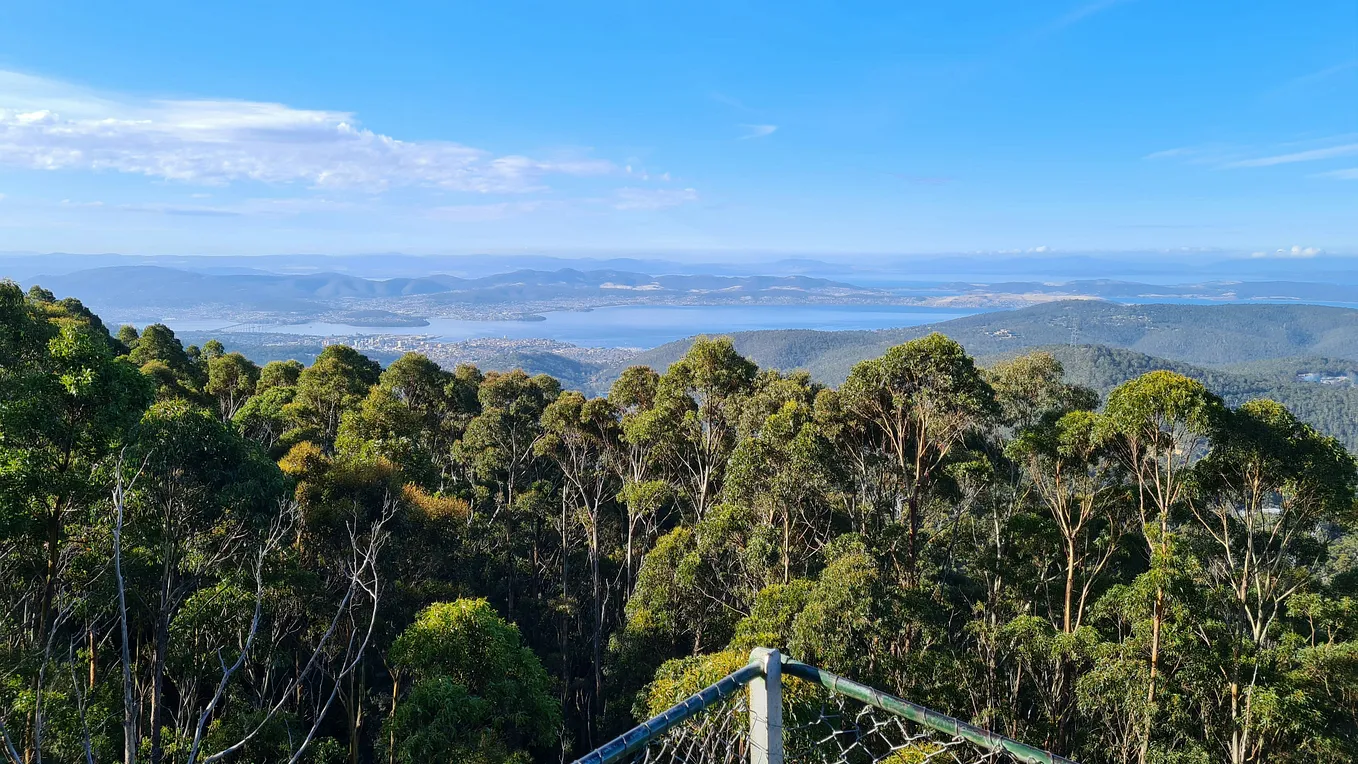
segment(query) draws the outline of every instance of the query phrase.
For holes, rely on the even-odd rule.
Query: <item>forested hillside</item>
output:
[[[743,332],[730,335],[737,351],[766,368],[808,371],[814,380],[831,385],[842,383],[856,363],[881,355],[892,346],[937,331],[960,343],[972,355],[993,362],[1036,351],[1051,353],[1065,364],[1067,380],[1104,392],[1150,370],[1170,370],[1197,379],[1234,406],[1260,396],[1282,401],[1303,420],[1358,450],[1358,388],[1329,386],[1297,380],[1300,371],[1345,375],[1358,370],[1358,311],[1309,305],[1122,305],[1092,301],[1073,301],[978,315],[927,325],[878,331],[827,332],[804,330]],[[681,357],[693,340],[683,340],[641,353],[633,362],[663,368]],[[594,387],[606,386],[620,370],[598,375]]]
[[[1233,304],[1215,305],[1143,304],[1129,305],[1093,300],[1055,302],[1011,311],[984,313],[934,324],[877,331],[820,332],[805,330],[783,330],[743,332],[732,335],[738,351],[766,367],[809,370],[815,379],[834,385],[844,380],[856,362],[879,355],[890,346],[938,331],[959,342],[976,356],[997,356],[1025,348],[1056,345],[1093,344],[1122,348],[1165,359],[1200,365],[1232,364],[1298,356],[1323,356],[1334,359],[1358,360],[1358,310],[1312,305]],[[638,361],[662,368],[682,355],[692,339],[660,346],[640,356]]]
[[[1063,364],[1066,381],[1088,386],[1104,395],[1121,384],[1151,371],[1169,370],[1200,381],[1229,405],[1237,406],[1256,398],[1269,398],[1284,404],[1300,419],[1327,435],[1337,438],[1351,451],[1358,451],[1358,389],[1350,385],[1336,386],[1297,380],[1299,370],[1345,374],[1358,363],[1317,358],[1291,358],[1216,367],[1199,366],[1155,357],[1123,349],[1088,345],[1064,346],[1059,345],[1026,349],[1022,352],[1048,352]],[[989,362],[997,362],[1014,357],[1014,353],[982,359]]]
[[[1006,359],[979,366],[956,341],[935,333],[883,347],[830,388],[807,374],[762,370],[728,340],[698,340],[665,366],[627,368],[600,398],[567,391],[552,376],[442,368],[413,353],[384,367],[345,345],[328,346],[311,365],[278,361],[261,367],[214,341],[187,348],[163,325],[109,329],[77,300],[0,282],[0,662],[0,715],[5,755],[13,761],[553,763],[588,750],[761,644],[1083,762],[1346,762],[1358,759],[1358,468],[1343,445],[1242,387],[1223,400],[1198,379],[1154,370],[1101,391],[1067,381],[1074,376],[1103,388],[1145,357],[1091,348],[1015,355],[1010,347],[971,349]],[[922,760],[931,750],[905,747],[899,761]],[[816,703],[804,687],[788,703]]]

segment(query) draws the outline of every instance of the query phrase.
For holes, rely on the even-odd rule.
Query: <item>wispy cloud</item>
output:
[[[1342,135],[1316,141],[1275,145],[1270,148],[1219,145],[1179,147],[1147,154],[1146,160],[1175,160],[1189,164],[1202,165],[1221,170],[1261,168],[1303,163],[1309,163],[1358,156],[1358,143],[1353,135]],[[1347,169],[1316,173],[1318,177],[1347,177]]]
[[[1034,38],[1040,38],[1060,32],[1114,7],[1134,0],[1095,0],[1076,7],[1042,27],[1034,34]]]
[[[769,136],[778,129],[778,125],[766,124],[744,124],[739,125],[745,132],[738,138],[744,140],[761,138]]]
[[[146,213],[188,217],[241,217],[247,213],[237,209],[191,205],[156,204],[120,204],[110,208],[124,212],[142,212]]]
[[[1285,83],[1274,92],[1279,92],[1305,88],[1315,85],[1347,72],[1358,70],[1358,59],[1351,59],[1295,78]]]
[[[304,184],[318,188],[353,189],[378,192],[397,187],[416,186],[484,193],[519,193],[543,189],[543,178],[552,175],[584,176],[614,173],[614,164],[593,158],[542,159],[519,155],[502,155],[448,141],[405,141],[360,127],[352,112],[305,110],[275,103],[217,100],[139,100],[81,90],[57,81],[0,71],[0,166],[45,170],[106,171],[142,175],[158,179],[216,185],[246,180],[274,184]]]
[[[672,189],[619,188],[611,205],[616,210],[656,210],[675,207],[699,200],[698,192],[694,188]]]
[[[65,199],[60,202],[60,207],[69,208],[100,209],[111,211],[198,217],[292,217],[306,213],[349,212],[360,210],[370,205],[312,197],[294,198],[253,198],[227,204],[188,204],[168,202],[107,203],[101,200],[83,201]],[[199,194],[192,194],[193,198],[204,196]]]
[[[1320,173],[1319,177],[1331,178],[1345,180],[1358,180],[1358,167],[1354,168],[1349,168]]]
[[[1358,155],[1358,142],[1315,149],[1240,160],[1226,163],[1222,167],[1229,168],[1264,167],[1301,162],[1306,162]]]
[[[723,93],[714,91],[710,95],[711,99],[716,102],[739,110],[748,112],[755,111],[736,98]]]

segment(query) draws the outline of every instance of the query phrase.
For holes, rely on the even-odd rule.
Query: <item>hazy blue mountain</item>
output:
[[[1358,285],[1358,260],[1337,256],[1302,258],[1244,257],[1224,252],[1130,252],[1087,254],[958,255],[888,256],[878,254],[817,256],[729,253],[717,258],[706,252],[654,252],[620,256],[591,253],[464,255],[412,255],[401,253],[372,253],[338,256],[307,253],[251,256],[145,255],[0,252],[0,276],[24,280],[42,274],[56,275],[101,267],[145,265],[208,273],[255,271],[284,274],[342,273],[365,278],[417,278],[439,273],[474,278],[516,270],[618,270],[648,274],[769,275],[804,275],[876,285],[899,285],[911,282],[1039,282],[1110,279],[1154,283],[1225,281],[1295,281]]]
[[[795,299],[804,295],[886,295],[845,283],[802,276],[771,276],[651,275],[629,271],[560,269],[555,271],[521,270],[469,279],[442,274],[411,278],[371,279],[335,272],[309,274],[237,273],[206,273],[149,265],[120,265],[24,279],[24,285],[40,284],[60,296],[76,295],[96,309],[114,309],[124,312],[148,309],[181,310],[207,305],[244,310],[294,314],[336,309],[339,300],[352,309],[352,301],[424,297],[428,300],[419,304],[387,302],[384,307],[415,310],[440,305],[497,305],[563,299],[603,300],[642,297],[692,297],[700,294],[717,301],[738,300],[748,295],[774,299]]]

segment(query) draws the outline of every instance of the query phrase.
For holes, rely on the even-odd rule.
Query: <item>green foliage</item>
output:
[[[239,353],[226,354],[219,352],[213,354],[207,354],[208,380],[205,391],[216,397],[220,414],[223,420],[231,420],[249,398],[254,394],[260,371],[256,365]]]
[[[560,725],[559,708],[550,694],[547,674],[531,651],[521,645],[518,628],[502,619],[484,599],[464,599],[428,606],[392,645],[390,656],[393,665],[413,681],[412,689],[397,707],[388,725],[388,737],[395,740],[394,755],[401,762],[528,762],[524,750],[549,747]]]
[[[256,390],[259,394],[277,387],[295,387],[304,368],[303,363],[293,360],[285,361],[272,361],[266,364],[260,371]]]
[[[151,324],[144,328],[130,354],[130,359],[140,367],[154,361],[162,363],[176,373],[183,375],[188,373],[190,364],[189,359],[181,343],[170,329],[162,324]]]
[[[315,440],[330,446],[337,436],[343,415],[348,411],[355,409],[378,381],[381,370],[379,365],[348,346],[332,344],[323,351],[313,364],[299,374],[294,397],[287,407],[287,413],[297,427],[307,433]]]
[[[187,761],[202,720],[199,758],[235,747],[228,760],[519,762],[570,759],[745,663],[752,647],[767,646],[1083,762],[1349,761],[1358,756],[1358,467],[1335,433],[1345,391],[1288,381],[1288,366],[1211,371],[1115,349],[1063,346],[1015,358],[1015,330],[1029,343],[1068,342],[1075,319],[1094,313],[1117,321],[1082,334],[1166,353],[1208,351],[1199,337],[1156,330],[1152,315],[1202,315],[1142,306],[1047,306],[1018,314],[981,315],[952,324],[971,349],[1005,356],[983,369],[953,340],[917,329],[847,335],[801,332],[802,347],[750,344],[750,336],[696,341],[659,368],[629,367],[601,399],[563,390],[560,379],[518,371],[445,370],[413,353],[382,368],[350,347],[327,347],[310,366],[276,361],[260,369],[213,341],[193,351],[160,325],[113,336],[79,301],[0,282],[0,722],[27,759],[83,759],[86,734],[96,760],[122,759],[124,734],[144,760]],[[1297,337],[1264,326],[1264,342],[1340,356],[1310,332],[1325,316],[1289,306],[1265,311],[1298,323]],[[820,708],[819,690],[788,682],[789,720]],[[817,374],[758,370],[765,351]],[[837,389],[816,368],[832,360],[844,369]],[[1227,323],[1210,320],[1203,337],[1234,338]]]

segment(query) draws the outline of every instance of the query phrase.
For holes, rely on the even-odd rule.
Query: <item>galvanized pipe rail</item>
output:
[[[1007,755],[1025,764],[1078,764],[1072,760],[992,732],[816,667],[782,656],[775,649],[755,648],[748,664],[658,715],[640,724],[578,760],[573,764],[614,764],[639,751],[668,730],[730,696],[746,685],[751,685],[751,741],[769,741],[765,744],[750,746],[750,764],[783,764],[781,702],[781,674],[791,675],[925,727],[966,741],[990,752]]]

